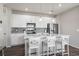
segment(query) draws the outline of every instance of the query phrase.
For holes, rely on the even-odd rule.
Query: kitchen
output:
[[[23,55],[28,56],[28,55],[31,56],[31,50],[30,45],[30,44],[33,45],[28,41],[35,39],[37,39],[35,40],[39,42],[37,43],[41,43],[41,44],[37,45],[37,50],[34,51],[37,51],[36,55],[39,56],[39,55],[44,56],[49,56],[49,55],[51,52],[48,51],[50,50],[48,50],[50,46],[52,46],[52,53],[53,55],[51,56],[57,56],[55,55],[59,52],[57,52],[57,48],[55,43],[57,38],[62,39],[64,39],[66,37],[68,40],[68,42],[64,41],[60,43],[61,50],[59,49],[62,53],[60,53],[62,57],[63,55],[64,57],[64,52],[62,51],[66,49],[64,47],[66,43],[68,46],[67,50],[68,56],[70,55],[69,52],[70,48],[69,50],[69,45],[75,47],[79,48],[78,43],[79,42],[74,40],[74,39],[78,40],[79,36],[78,38],[78,24],[79,26],[78,21],[78,14],[79,6],[78,6],[79,4],[72,3],[68,4],[62,3],[64,4],[52,3],[46,3],[46,4],[44,3],[40,4],[42,3],[35,4],[31,3],[27,4],[29,3],[5,3],[7,4],[2,4],[0,5],[0,9],[1,15],[0,13],[1,18],[0,23],[0,33],[3,32],[3,33],[0,39],[3,39],[3,43],[0,45],[3,45],[3,49],[1,48],[3,52],[3,54],[4,56],[8,54],[9,55],[6,49],[7,49],[18,46],[19,45],[24,45],[25,48],[23,48],[25,52],[24,53]],[[47,39],[45,41],[46,46],[47,45],[44,49],[44,46],[42,45],[42,37],[43,38]],[[49,40],[51,37],[53,41],[48,42],[47,40]],[[43,50],[45,50],[46,49],[45,53],[47,54],[43,55]],[[35,46],[31,46],[32,47],[34,48]],[[38,51],[42,51],[41,53]],[[53,39],[54,37],[55,41]],[[29,47],[29,48],[27,47],[28,45]],[[61,44],[64,43],[63,45]],[[15,55],[16,57],[16,52]],[[72,23],[71,21],[72,19]],[[48,45],[49,43],[50,45]],[[63,38],[60,38],[61,37]],[[74,42],[76,43],[73,43]],[[50,44],[51,43],[53,44]],[[38,49],[39,48],[41,49]]]

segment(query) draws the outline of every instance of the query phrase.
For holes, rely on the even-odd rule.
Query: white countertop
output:
[[[50,37],[54,36],[58,36],[61,34],[55,35],[52,34],[50,35],[46,33],[40,34],[41,33],[37,34],[27,34],[29,35],[25,34],[24,37],[24,39],[29,38],[34,38],[41,37],[39,38],[44,37]],[[70,35],[61,35],[63,37],[70,37]]]

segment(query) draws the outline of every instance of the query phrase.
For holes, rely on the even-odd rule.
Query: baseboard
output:
[[[72,45],[70,45],[71,47],[75,47],[73,48],[79,49],[79,47],[76,47]]]

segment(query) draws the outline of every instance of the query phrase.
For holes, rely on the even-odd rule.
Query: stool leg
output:
[[[57,49],[57,44],[55,42],[54,54],[56,57]]]
[[[67,49],[68,51],[67,50],[68,53],[68,57],[69,55],[69,45],[68,43]]]
[[[56,47],[54,47],[54,56],[56,56]]]
[[[63,46],[63,42],[61,45],[62,52],[62,56],[64,56]]]
[[[69,55],[69,38],[68,40],[68,57]]]
[[[4,56],[4,49],[2,49],[2,56]]]

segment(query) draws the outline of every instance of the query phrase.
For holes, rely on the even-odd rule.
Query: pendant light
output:
[[[52,10],[53,9],[53,6],[51,5],[52,6],[50,11],[49,14],[50,16],[52,16],[51,18],[51,21],[52,23],[56,23],[56,15],[53,14],[54,10]],[[53,16],[52,15],[53,15]]]
[[[56,23],[56,17],[53,17],[52,22],[55,23]]]
[[[40,15],[40,20],[38,21],[42,21],[42,19]]]
[[[41,12],[42,8],[41,3],[40,4],[40,14]],[[41,14],[40,15],[39,17],[40,17],[39,21],[43,21],[42,20]]]

